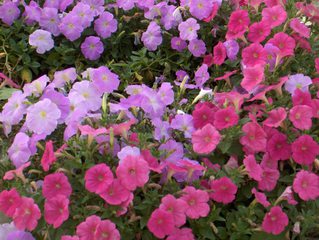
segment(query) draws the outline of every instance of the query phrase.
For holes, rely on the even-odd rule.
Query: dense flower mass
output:
[[[140,0],[19,1],[7,0],[0,3],[0,146],[0,218],[7,223],[0,224],[0,240],[60,239],[64,240],[145,239],[189,240],[197,239],[318,239],[319,169],[319,139],[318,135],[319,103],[319,7],[317,1],[266,0]]]

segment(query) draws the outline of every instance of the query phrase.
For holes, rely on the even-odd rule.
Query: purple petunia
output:
[[[200,20],[201,20],[208,17],[210,14],[212,10],[213,6],[213,0],[192,0],[190,3],[189,8],[190,6],[190,12],[192,15]]]
[[[48,99],[44,99],[40,101],[31,106],[27,109],[26,122],[26,124],[29,130],[37,134],[44,134],[48,135],[52,133],[56,128],[59,120],[61,116],[61,112],[55,103]]]
[[[81,106],[82,110],[93,111],[94,111],[98,110],[101,106],[101,93],[94,87],[93,83],[92,83],[88,81],[82,81],[74,84],[69,94],[69,97],[72,107],[72,103],[76,105],[77,105]]]
[[[61,24],[59,26],[61,32],[65,37],[71,41],[74,41],[80,37],[83,30],[84,30],[81,24],[78,24],[82,21],[81,20],[78,16],[70,14],[68,14],[61,20]]]
[[[99,92],[104,93],[111,93],[115,90],[117,90],[120,82],[118,75],[117,75],[109,70],[107,67],[103,66],[99,67],[99,68],[92,70],[91,79],[93,83],[93,84]]]
[[[85,58],[94,61],[92,60],[96,60],[100,57],[104,50],[104,46],[99,37],[91,36],[87,37],[86,37],[85,41],[81,44],[81,51],[85,57]]]
[[[43,92],[47,84],[50,80],[48,76],[46,75],[44,75],[35,80],[30,83],[24,85],[23,90],[25,95],[28,96],[35,95],[33,96],[39,97]]]
[[[151,22],[148,27],[146,31],[142,34],[142,38],[141,39],[145,47],[150,51],[155,51],[157,48],[162,42],[161,28],[160,27],[156,22]]]
[[[35,240],[35,239],[32,235],[31,233],[19,230],[15,231],[14,231],[8,234],[6,240]]]
[[[183,40],[179,37],[173,37],[171,40],[171,45],[172,49],[174,49],[180,52],[184,50],[186,47],[187,49],[187,42]]]
[[[168,140],[170,137],[170,125],[167,121],[163,121],[159,118],[156,118],[152,120],[152,121],[154,128],[154,138],[159,141],[164,140]]]
[[[38,29],[29,36],[29,44],[34,47],[36,47],[36,51],[37,53],[42,54],[50,50],[54,47],[54,42],[53,40],[50,32],[44,30]]]
[[[180,23],[178,27],[178,29],[180,33],[180,37],[182,40],[186,40],[190,41],[193,40],[197,38],[197,32],[200,28],[200,26],[197,22],[196,19],[192,18],[189,18],[185,21]]]
[[[26,24],[32,25],[34,22],[38,22],[40,21],[41,13],[41,9],[38,4],[34,1],[30,1],[29,5],[25,5],[25,10],[23,14],[23,15],[25,18]]]
[[[204,42],[205,41],[203,41],[199,39],[193,39],[195,40],[191,40],[188,46],[188,50],[194,55],[192,56],[199,57],[204,54],[206,53],[206,46]]]
[[[8,154],[11,161],[12,161],[16,168],[17,168],[21,166],[28,161],[31,155],[31,151],[29,147],[29,143],[30,137],[25,134],[26,133],[20,132],[17,134],[16,135],[12,144],[8,150]]]
[[[118,0],[116,1],[119,8],[121,8],[126,11],[128,10],[132,10],[130,9],[134,8],[135,4],[137,1],[138,0]]]
[[[76,69],[74,68],[68,68],[61,71],[56,71],[54,74],[54,78],[52,82],[53,86],[57,88],[63,87],[66,83],[72,83],[76,80],[77,76]]]
[[[102,38],[107,38],[111,36],[112,34],[112,33],[116,32],[117,28],[117,21],[111,13],[107,12],[103,12],[99,17],[99,18],[95,20],[94,25],[94,29],[98,35]]]
[[[239,51],[239,45],[236,40],[230,40],[226,41],[222,44],[225,46],[226,50],[227,57],[232,61],[236,60],[237,55]]]
[[[195,129],[193,123],[193,119],[192,115],[186,114],[179,114],[175,116],[171,123],[171,126],[173,129],[182,131],[184,134],[185,138],[191,138],[193,133]]]
[[[42,9],[41,18],[40,16],[39,24],[43,29],[48,31],[52,33],[54,36],[58,36],[60,33],[59,25],[60,23],[60,19],[58,15],[58,10],[55,8],[50,8],[46,7]]]
[[[78,2],[69,14],[71,14],[75,16],[77,16],[80,21],[81,22],[79,22],[84,29],[90,26],[93,20],[95,15],[93,10],[92,10],[88,4],[85,4],[81,2]]]
[[[161,159],[166,161],[173,162],[182,159],[184,155],[184,149],[183,144],[171,139],[172,140],[169,140],[165,143],[160,146],[159,149],[161,152]]]
[[[202,87],[205,83],[210,77],[210,76],[208,72],[208,66],[205,64],[203,64],[195,73],[195,80],[196,84],[199,88],[203,88]]]
[[[23,91],[15,91],[9,99],[7,103],[3,106],[2,116],[4,121],[11,125],[13,125],[17,124],[22,120],[23,116],[26,112],[26,106],[24,103],[26,100],[26,96],[21,92]]]
[[[15,3],[12,1],[4,1],[4,2],[0,7],[0,19],[5,23],[9,25],[13,25],[11,24],[19,17],[20,13],[20,11],[17,5],[17,3]]]

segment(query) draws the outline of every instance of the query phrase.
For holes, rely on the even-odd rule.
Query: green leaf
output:
[[[18,90],[19,89],[11,88],[4,88],[0,89],[0,100],[6,100],[11,97],[11,96],[14,92]]]
[[[286,239],[285,234],[285,232],[283,232],[283,233],[279,235],[275,235],[269,234],[262,232],[257,232],[252,235],[251,240],[261,240],[259,239],[266,240],[282,240]]]

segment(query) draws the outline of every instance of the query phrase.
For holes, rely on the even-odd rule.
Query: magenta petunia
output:
[[[17,191],[16,188],[13,188],[9,190],[4,190],[0,192],[0,211],[9,217],[13,217],[16,210],[20,205],[22,201],[22,199],[20,195]]]
[[[284,231],[285,228],[288,224],[289,220],[287,215],[282,211],[281,207],[277,206],[275,206],[270,209],[270,211],[265,216],[262,223],[262,228],[265,232],[277,235]]]
[[[119,205],[129,199],[131,192],[124,187],[122,185],[118,179],[114,179],[111,184],[108,185],[104,191],[100,193],[100,195],[108,204],[113,205]]]
[[[309,130],[312,126],[312,119],[313,115],[312,112],[312,108],[306,105],[297,105],[292,108],[289,113],[289,119],[297,129],[304,130]]]
[[[254,155],[249,155],[245,157],[243,161],[245,168],[248,173],[249,176],[253,179],[257,181],[259,181],[261,180],[263,171],[260,165],[257,163]]]
[[[179,227],[185,224],[186,222],[186,217],[185,212],[187,208],[187,206],[186,202],[180,199],[176,199],[173,195],[169,194],[162,198],[161,203],[159,207],[159,209],[163,210],[169,213],[171,213],[174,219],[174,223],[176,227]]]
[[[49,199],[58,195],[62,195],[66,197],[70,196],[72,192],[72,188],[68,180],[67,176],[63,173],[53,173],[46,176],[45,177],[43,183],[42,189],[42,193],[45,198]]]
[[[63,223],[65,221],[69,218],[69,207],[68,209],[69,204],[69,200],[66,196],[62,195],[57,195],[57,196],[47,199],[46,200],[44,206],[44,216],[45,220],[48,224],[52,224],[55,229],[60,227]]]
[[[289,24],[290,28],[294,30],[294,32],[298,33],[301,37],[309,38],[310,36],[310,29],[303,23],[298,19],[296,18],[292,18],[294,19],[291,19]]]
[[[221,203],[226,204],[230,203],[235,200],[235,196],[237,192],[237,186],[233,183],[231,179],[227,177],[223,177],[215,180],[212,180],[210,184],[210,189],[213,191],[210,193],[210,197],[215,201]]]
[[[220,130],[234,126],[238,123],[239,117],[235,110],[235,108],[231,106],[228,107],[223,109],[218,109],[214,115],[214,125],[216,128],[216,129]]]
[[[261,44],[257,43],[252,43],[247,47],[243,49],[242,53],[243,63],[248,67],[254,67],[257,65],[264,66],[266,63],[267,57],[267,53],[266,51]]]
[[[311,165],[314,161],[316,157],[319,153],[319,145],[311,136],[307,135],[303,135],[299,137],[292,143],[291,149],[292,147],[292,157],[294,161],[302,165]]]
[[[267,199],[266,195],[264,193],[260,192],[259,192],[254,188],[253,187],[252,192],[254,195],[257,202],[261,204],[265,207],[269,207],[270,206],[270,202]]]
[[[152,232],[156,237],[161,239],[165,237],[165,236],[173,233],[175,228],[174,225],[174,219],[172,215],[166,211],[161,209],[155,209],[157,210],[153,211],[147,223],[147,226],[150,232]]]
[[[218,42],[218,43],[215,47],[214,45],[213,52],[213,63],[217,65],[219,65],[223,64],[226,58],[227,54],[227,50],[223,43],[222,42]]]
[[[106,191],[106,190],[110,185],[113,181],[113,174],[111,170],[106,164],[102,163],[95,165],[86,171],[84,179],[85,179],[85,187],[88,191],[93,192],[97,194],[100,194]]]
[[[246,123],[243,127],[242,130],[244,133],[244,137],[243,135],[240,139],[240,143],[253,152],[265,152],[266,148],[267,139],[266,138],[266,134],[264,131],[257,123],[253,122],[248,122],[250,123]]]

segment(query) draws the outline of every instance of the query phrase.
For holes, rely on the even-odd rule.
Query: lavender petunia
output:
[[[4,1],[4,2],[0,7],[0,19],[5,23],[8,25],[12,25],[15,20],[19,17],[20,13],[20,11],[17,5],[17,3],[15,3],[12,1]]]
[[[115,90],[117,90],[120,82],[118,75],[117,75],[109,70],[107,67],[103,66],[93,70],[92,73],[91,79],[93,83],[93,84],[100,93],[111,93]]]
[[[159,141],[164,140],[168,140],[170,137],[170,125],[167,121],[163,121],[159,118],[156,118],[152,120],[152,123],[154,127],[154,138]]]
[[[33,95],[37,97],[38,97],[42,94],[44,89],[45,89],[47,84],[50,80],[48,76],[46,75],[44,75],[35,80],[30,83],[24,85],[23,90],[25,95],[28,96]]]
[[[173,37],[171,40],[171,45],[172,49],[174,49],[180,52],[184,50],[186,47],[187,49],[187,42],[183,40],[179,37]]]
[[[175,116],[171,123],[171,127],[174,129],[182,131],[184,134],[185,138],[191,138],[193,133],[195,129],[193,123],[193,119],[192,115],[186,114],[179,114]]]
[[[54,47],[54,42],[52,38],[51,33],[47,31],[39,29],[32,33],[29,37],[29,44],[34,47],[36,47],[36,52],[40,54],[42,54],[50,50]]]
[[[75,68],[68,68],[60,71],[56,71],[54,74],[54,78],[52,82],[52,84],[55,86],[53,87],[59,88],[63,87],[66,83],[72,83],[77,79],[77,75],[76,70]]]
[[[35,240],[35,239],[32,235],[31,233],[19,230],[15,231],[14,231],[8,234],[6,240]]]
[[[79,22],[84,29],[90,26],[93,20],[95,15],[94,10],[91,9],[89,5],[82,2],[78,2],[69,14],[71,14],[75,16],[77,16],[80,21],[81,22]]]
[[[205,64],[203,64],[195,73],[195,78],[196,86],[200,88],[202,88],[202,87],[210,77],[209,73],[208,72],[208,66]]]
[[[204,54],[206,53],[206,46],[204,42],[205,41],[203,41],[199,39],[193,39],[195,40],[191,40],[188,46],[188,50],[194,55],[192,56],[199,57]]]
[[[117,20],[115,19],[114,18],[113,14],[112,14],[108,12],[103,12],[99,17],[99,18],[95,20],[94,25],[94,29],[98,35],[102,38],[107,38],[111,36],[112,34],[112,33],[116,32],[117,28]]]
[[[197,32],[200,28],[200,26],[197,22],[196,19],[192,18],[189,18],[185,21],[180,23],[178,27],[178,29],[180,33],[180,37],[182,40],[186,40],[190,41],[193,40],[197,38]]]
[[[164,161],[164,160],[167,161],[173,162],[179,160],[183,158],[184,152],[183,144],[171,139],[171,140],[168,141],[160,146],[159,149],[162,153],[161,156],[161,160]]]
[[[27,109],[26,124],[29,130],[37,134],[44,134],[48,135],[52,133],[56,128],[58,123],[58,118],[59,120],[61,116],[61,112],[55,103],[48,99],[44,99],[40,101],[31,106]]]
[[[285,90],[289,92],[292,95],[294,95],[296,89],[300,89],[301,91],[306,92],[308,91],[308,87],[312,84],[312,82],[311,78],[302,74],[296,74],[290,76],[285,84]]]
[[[141,39],[145,47],[150,51],[155,51],[157,48],[162,42],[161,28],[160,27],[156,22],[151,22],[148,27],[146,31],[142,34],[142,38]]]
[[[42,9],[42,11],[41,16],[39,20],[39,24],[43,29],[48,31],[52,33],[54,36],[58,36],[60,33],[59,25],[60,23],[60,19],[58,15],[58,10],[55,8],[50,8],[46,7]]]
[[[31,151],[29,147],[29,142],[30,138],[25,133],[21,132],[17,133],[12,144],[8,150],[8,154],[11,161],[12,161],[16,168],[18,168],[28,161],[31,155]]]
[[[99,37],[91,36],[87,37],[86,37],[85,41],[81,44],[81,51],[85,57],[85,58],[94,61],[92,60],[96,60],[100,57],[104,50],[104,46]]]
[[[210,14],[212,10],[213,6],[213,0],[192,0],[190,3],[189,8],[190,6],[190,13],[195,17],[200,20],[201,20],[208,17]]]
[[[84,30],[81,24],[78,23],[82,21],[81,20],[78,16],[72,14],[68,14],[61,20],[61,24],[59,26],[61,32],[65,37],[71,41],[74,41],[80,37],[83,30]]]
[[[225,46],[226,50],[227,57],[232,61],[236,60],[237,55],[239,51],[239,45],[236,40],[230,40],[226,41],[222,44]]]
[[[174,91],[172,89],[172,85],[169,83],[165,82],[161,84],[161,86],[158,91],[158,94],[163,104],[165,104],[165,106],[167,106],[173,103],[174,99]]]

